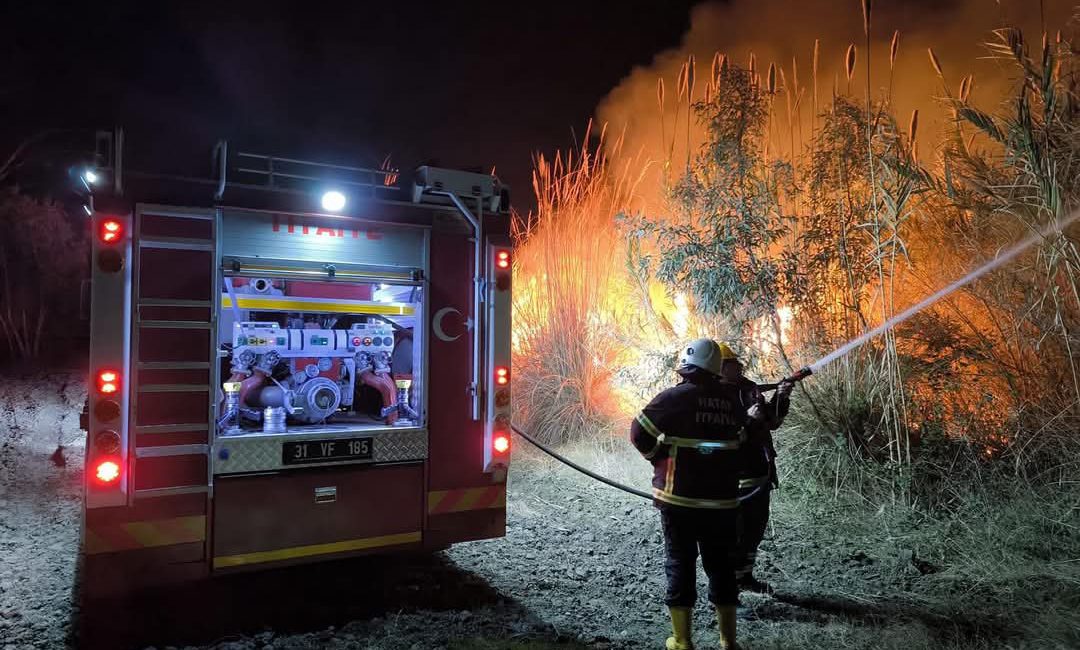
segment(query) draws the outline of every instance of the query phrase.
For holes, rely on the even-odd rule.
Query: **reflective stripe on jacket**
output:
[[[659,394],[648,404],[631,424],[630,438],[636,449],[654,464],[653,495],[657,504],[692,508],[728,509],[737,507],[742,458],[741,450],[749,423],[747,410],[752,402],[746,402],[738,384],[720,380],[712,376],[698,376],[697,381],[687,380]]]

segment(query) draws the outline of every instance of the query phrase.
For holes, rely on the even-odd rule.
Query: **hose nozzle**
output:
[[[792,375],[783,379],[776,383],[764,384],[759,384],[758,388],[762,391],[776,390],[780,384],[787,383],[794,384],[808,377],[814,373],[810,367],[804,367],[796,372]]]
[[[804,367],[782,381],[795,383],[800,381],[812,375],[814,371],[809,367]]]

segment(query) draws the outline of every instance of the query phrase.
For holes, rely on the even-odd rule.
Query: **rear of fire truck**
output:
[[[92,198],[91,338],[83,540],[83,586],[88,596],[131,592],[153,584],[373,552],[443,548],[455,542],[503,536],[505,529],[505,479],[509,461],[510,259],[508,192],[490,175],[421,167],[412,183],[399,183],[395,173],[229,151],[219,142],[215,168],[203,178],[177,178],[124,168],[120,132],[105,135]]]

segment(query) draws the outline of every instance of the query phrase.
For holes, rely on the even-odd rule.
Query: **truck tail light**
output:
[[[97,381],[97,388],[99,393],[105,395],[112,395],[118,393],[120,388],[120,375],[118,371],[112,370],[102,370],[98,372]]]
[[[120,436],[116,431],[110,430],[105,430],[98,433],[94,440],[94,444],[96,451],[100,454],[107,456],[114,456],[119,453],[122,442]]]
[[[97,259],[98,268],[103,272],[108,273],[115,273],[120,271],[124,265],[124,257],[121,252],[111,248],[99,251]]]
[[[116,483],[120,476],[121,468],[118,458],[108,458],[97,461],[94,472],[95,479],[102,485],[110,485]]]
[[[495,369],[495,380],[497,385],[504,386],[509,384],[510,378],[509,368],[500,366]]]
[[[99,421],[104,422],[110,422],[119,418],[121,414],[121,409],[120,405],[117,401],[110,399],[98,401],[94,408],[94,414]]]
[[[133,301],[133,241],[139,221],[128,203],[118,200],[89,211],[88,234],[92,243],[90,298],[90,326],[91,336],[88,372],[85,376],[88,392],[86,455],[82,475],[86,510],[128,506],[135,487],[134,445],[129,416],[130,411],[128,365],[130,358],[138,356],[132,345],[131,311],[130,306]],[[98,186],[112,180],[111,176],[99,171]],[[119,174],[116,186],[119,192]]]
[[[494,260],[496,273],[494,274],[495,288],[501,292],[507,291],[510,287],[511,279],[509,271],[511,267],[511,252],[505,249],[496,251]]]
[[[511,429],[510,418],[506,415],[498,415],[494,421],[491,442],[493,453],[497,456],[505,456],[510,448],[510,433]]]
[[[114,243],[120,240],[123,235],[123,225],[120,220],[108,218],[101,221],[99,231],[99,237],[103,243],[110,244]]]

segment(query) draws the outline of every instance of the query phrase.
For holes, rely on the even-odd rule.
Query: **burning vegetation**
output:
[[[513,359],[519,408],[515,421],[546,439],[570,439],[605,427],[627,409],[620,404],[615,390],[615,376],[619,368],[630,361],[634,349],[623,320],[632,317],[634,293],[621,269],[622,238],[613,226],[615,216],[632,202],[637,181],[635,161],[628,161],[618,168],[603,154],[606,134],[601,132],[597,148],[556,155],[553,161],[539,155],[535,160],[534,187],[540,208],[526,220],[516,220],[515,240],[522,244],[515,259]]]
[[[682,342],[703,335],[731,341],[750,362],[750,374],[766,381],[812,365],[816,374],[797,391],[788,425],[778,436],[785,497],[778,518],[820,538],[895,545],[895,531],[955,577],[973,580],[970,607],[1000,601],[1002,616],[1021,615],[1037,646],[1076,643],[1080,619],[1044,602],[1010,600],[1030,580],[1075,581],[1080,544],[1076,489],[1080,446],[1080,249],[1080,169],[1080,52],[1073,43],[1074,20],[1032,36],[1007,26],[983,34],[999,76],[982,83],[998,95],[975,102],[973,76],[956,72],[967,62],[944,58],[934,46],[906,47],[902,32],[878,24],[871,1],[863,1],[860,37],[828,66],[817,41],[806,58],[766,64],[752,53],[739,63],[721,51],[706,60],[687,52],[676,67],[662,54],[651,104],[641,103],[642,71],[618,92],[633,108],[620,139],[586,138],[571,152],[535,161],[537,212],[520,222],[515,272],[515,403],[519,424],[550,441],[590,438],[601,451],[599,465],[621,445],[627,421],[658,388],[670,385],[676,352]],[[915,61],[933,88],[922,98],[898,97],[897,70],[910,74]]]
[[[1003,90],[994,109],[972,101],[973,78],[954,73],[964,62],[943,60],[933,48],[906,52],[902,33],[889,29],[887,64],[872,70],[860,52],[874,47],[874,8],[864,2],[863,42],[845,48],[836,81],[822,77],[817,43],[807,64],[766,65],[751,54],[742,65],[719,51],[706,65],[690,54],[671,77],[655,78],[655,102],[634,120],[654,125],[661,138],[585,138],[575,151],[536,161],[535,186],[539,207],[517,232],[514,364],[519,424],[551,441],[597,434],[604,450],[619,445],[626,421],[657,388],[669,383],[676,350],[684,340],[706,335],[733,341],[751,361],[752,374],[771,379],[829,357],[812,381],[804,383],[781,441],[789,455],[784,471],[811,492],[879,505],[904,503],[923,513],[985,505],[986,523],[1001,502],[969,499],[985,489],[1053,515],[1055,526],[1037,546],[1078,549],[1066,521],[1076,521],[1075,507],[1062,507],[1063,487],[1075,483],[1080,439],[1080,308],[1078,226],[1069,219],[1080,204],[1080,103],[1077,52],[1065,28],[1031,38],[1008,26],[989,33],[986,47],[1011,81],[987,84]],[[913,57],[934,80],[941,135],[927,131],[925,107],[900,114],[893,90],[894,71]],[[909,317],[904,311],[977,268],[971,281]],[[1004,264],[994,261],[1004,249],[1037,233],[1035,244]],[[895,325],[839,356],[829,354],[886,323]]]
[[[534,184],[540,207],[519,230],[515,351],[524,423],[552,430],[583,431],[627,414],[651,390],[681,339],[706,334],[736,341],[762,376],[773,376],[810,363],[882,323],[993,257],[1001,248],[1065,219],[1080,197],[1074,165],[1080,129],[1075,50],[1060,31],[1031,45],[1016,28],[993,31],[988,50],[1013,71],[1014,89],[994,113],[970,103],[971,75],[951,84],[935,51],[904,53],[900,31],[891,32],[887,70],[859,69],[859,45],[847,47],[842,62],[845,81],[821,97],[817,46],[809,66],[810,88],[800,86],[799,62],[763,69],[753,54],[742,67],[718,51],[707,66],[688,56],[673,82],[678,102],[673,109],[664,77],[657,78],[655,112],[662,136],[659,150],[627,155],[622,137],[611,144],[603,136],[551,161],[538,156]],[[1008,456],[1020,463],[1042,451],[1057,457],[1055,430],[1075,430],[1080,394],[1076,328],[1080,313],[1074,226],[1044,238],[1020,259],[988,274],[831,364],[824,378],[807,388],[799,424],[841,444],[850,458],[907,466],[926,437],[969,440],[985,456]],[[895,65],[904,57],[921,57],[940,86],[940,111],[947,117],[940,142],[919,130],[920,112],[897,116],[891,90]],[[871,45],[872,5],[865,2],[863,47]],[[808,96],[816,113],[802,119]]]

